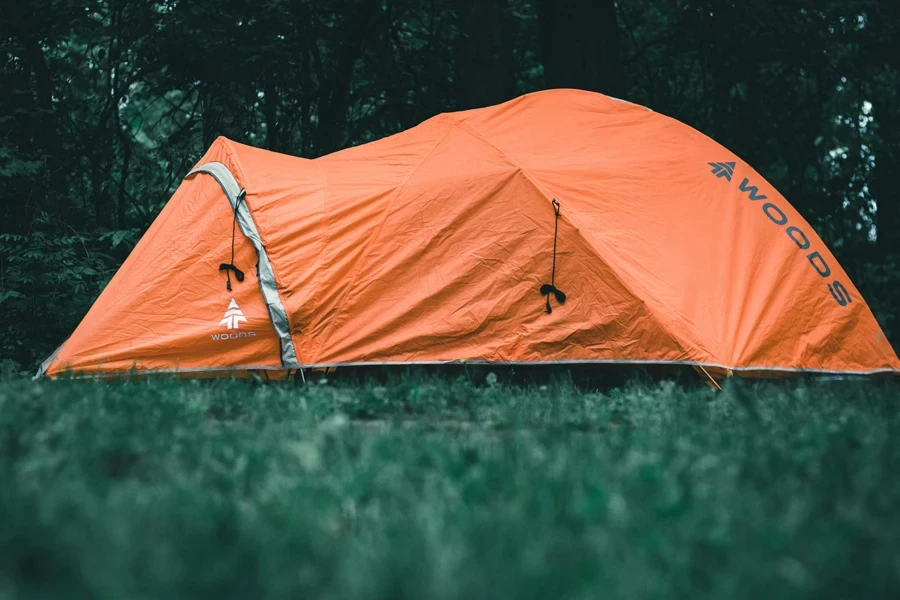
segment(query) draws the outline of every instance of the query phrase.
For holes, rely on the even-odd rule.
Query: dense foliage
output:
[[[0,593],[10,598],[467,598],[897,598],[900,594],[900,481],[900,413],[896,410],[900,389],[874,382],[807,385],[729,383],[724,393],[662,385],[584,394],[562,384],[541,388],[474,387],[467,382],[411,378],[360,387],[259,385],[235,382],[161,381],[118,384],[14,381],[0,388]]]
[[[900,204],[893,179],[900,165],[900,3],[877,0],[618,0],[320,0],[17,0],[0,3],[0,228],[0,357],[30,368],[68,334],[205,147],[218,135],[279,151],[311,157],[399,131],[440,112],[490,104],[551,85],[593,89],[638,102],[689,123],[735,151],[772,181],[816,228],[861,289],[895,346],[900,334]]]

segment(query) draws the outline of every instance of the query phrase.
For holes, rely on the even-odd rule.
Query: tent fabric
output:
[[[900,373],[900,362],[861,295],[812,228],[766,180],[727,149],[686,125],[641,106],[585,91],[553,90],[527,95],[497,106],[436,116],[408,131],[312,160],[279,154],[218,138],[196,167],[230,172],[256,229],[261,253],[242,223],[234,239],[234,264],[247,274],[228,291],[220,264],[230,262],[235,213],[220,184],[206,172],[187,176],[73,334],[41,370],[45,375],[111,375],[138,372],[208,373],[225,370],[279,370],[310,366],[463,362],[530,363],[608,362],[683,363],[755,375],[773,372]],[[567,296],[564,303],[539,291],[552,277],[554,285]],[[286,325],[272,309],[282,307]]]
[[[277,291],[277,286],[268,256],[260,238],[256,226],[244,200],[246,190],[239,189],[233,175],[226,166],[218,162],[210,162],[199,166],[188,173],[189,177],[197,173],[205,172],[213,176],[222,188],[234,212],[235,221],[240,223],[241,231],[253,244],[258,256],[257,269],[260,289],[275,331],[279,339],[282,364],[293,365],[297,363],[296,354],[290,332],[289,323],[284,306]],[[220,270],[237,269],[232,263],[220,264]],[[228,309],[237,308],[237,314],[244,319],[233,299]],[[227,281],[226,289],[230,289],[230,276]],[[236,275],[243,272],[235,271]]]

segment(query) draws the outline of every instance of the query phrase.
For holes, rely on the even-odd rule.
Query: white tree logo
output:
[[[246,318],[243,314],[235,300],[232,298],[230,303],[224,315],[224,318],[220,321],[220,325],[225,324],[229,330],[234,329],[239,329],[239,322],[247,322]]]

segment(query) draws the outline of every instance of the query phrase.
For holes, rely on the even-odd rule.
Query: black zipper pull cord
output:
[[[553,294],[559,304],[564,304],[566,300],[566,294],[555,287],[555,277],[557,250],[558,224],[560,213],[560,203],[554,198],[552,202],[555,214],[555,224],[554,237],[553,256],[551,276],[551,283],[542,285],[540,289],[540,293],[546,296],[546,302],[545,309],[548,314],[552,313],[552,308],[550,302],[550,295]]]
[[[238,208],[240,204],[244,199],[247,191],[243,188],[238,194],[235,205],[233,208],[233,216],[231,246],[231,259],[230,263],[222,263],[219,267],[219,271],[225,271],[227,276],[226,289],[232,292],[231,273],[229,272],[234,271],[237,282],[243,282],[244,278],[244,273],[234,265],[236,223],[238,216]]]

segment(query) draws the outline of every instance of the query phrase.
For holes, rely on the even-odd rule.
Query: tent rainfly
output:
[[[860,293],[810,225],[765,179],[727,149],[686,125],[641,106],[582,90],[552,90],[527,95],[497,106],[440,115],[399,134],[312,160],[275,153],[218,138],[188,175],[69,339],[42,365],[39,376],[113,376],[137,372],[206,374],[346,365],[474,363],[617,363],[682,364],[752,376],[797,372],[847,374],[900,373],[900,362]]]

